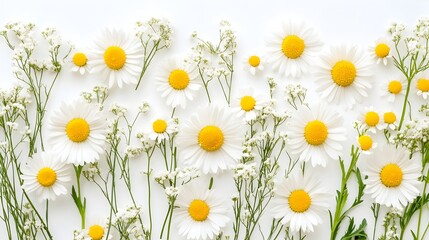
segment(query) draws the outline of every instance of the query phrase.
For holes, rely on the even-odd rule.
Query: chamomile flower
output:
[[[402,96],[405,94],[403,90],[406,88],[406,82],[402,80],[398,80],[394,79],[395,80],[391,80],[387,81],[387,83],[385,87],[383,87],[381,96],[387,97],[387,100],[390,102],[394,102],[395,98],[401,96]]]
[[[377,147],[377,143],[375,143],[370,135],[362,135],[357,138],[357,140],[359,148],[363,154],[367,154],[368,155],[372,154],[372,150],[376,148]]]
[[[332,47],[329,54],[322,55],[319,68],[315,73],[319,86],[316,90],[320,93],[322,98],[326,98],[329,103],[345,103],[346,106],[351,107],[358,101],[368,96],[367,89],[372,87],[368,77],[371,76],[370,63],[364,52],[360,50],[355,46],[349,47],[343,45],[336,47]]]
[[[236,116],[228,107],[222,107],[211,105],[199,111],[191,116],[187,123],[184,124],[177,138],[178,148],[179,152],[182,157],[184,164],[199,168],[204,174],[211,173],[217,173],[218,171],[228,169],[236,165],[237,161],[241,156],[242,152],[242,144],[243,138],[241,132],[241,125]]]
[[[228,212],[230,207],[226,200],[222,199],[223,194],[214,190],[209,190],[206,188],[201,187],[194,184],[190,184],[182,188],[176,200],[177,209],[175,211],[175,220],[177,221],[178,231],[179,235],[186,237],[188,239],[215,239],[222,229],[226,226],[229,221]]]
[[[375,41],[375,45],[371,47],[370,48],[370,54],[373,59],[375,59],[375,60],[378,65],[381,61],[384,65],[387,65],[387,59],[391,57],[390,54],[391,46],[388,40],[384,38],[380,38]]]
[[[267,103],[261,95],[255,94],[254,89],[250,88],[248,88],[241,90],[241,91],[235,102],[233,102],[233,106],[236,111],[238,111],[238,117],[243,117],[243,114],[246,122],[256,119],[257,115],[257,112],[261,110]]]
[[[154,141],[156,140],[159,143],[163,140],[168,138],[169,134],[171,134],[175,132],[177,132],[177,124],[171,119],[161,118],[157,118],[152,121],[151,129],[148,134],[148,138]]]
[[[324,105],[317,105],[309,109],[303,106],[292,119],[290,124],[288,133],[290,146],[292,153],[299,156],[299,160],[306,162],[310,160],[313,166],[321,165],[325,168],[327,159],[338,159],[338,156],[341,155],[343,142],[346,138],[346,130],[343,126],[343,118],[338,114],[330,110]]]
[[[257,71],[261,71],[264,70],[263,61],[263,60],[260,55],[251,55],[246,58],[244,62],[245,68],[247,70],[249,70],[252,75],[255,75]]]
[[[374,133],[376,132],[376,129],[381,130],[383,129],[382,121],[379,113],[377,111],[376,112],[372,106],[368,107],[365,107],[364,111],[362,113],[361,111],[359,122],[361,122],[366,129],[371,132]]]
[[[426,100],[429,96],[429,73],[425,72],[426,73],[420,74],[416,77],[416,85],[417,95],[422,97]]]
[[[322,216],[326,216],[329,205],[329,200],[330,196],[320,183],[311,178],[305,177],[299,173],[286,179],[283,178],[279,181],[275,183],[275,195],[273,201],[275,205],[271,210],[275,219],[281,219],[281,223],[285,225],[287,224],[292,232],[296,232],[300,231],[307,232],[314,232],[314,227],[322,223]]]
[[[270,47],[268,60],[273,66],[272,68],[288,77],[299,78],[303,73],[307,72],[310,65],[313,61],[316,53],[320,50],[322,44],[319,40],[317,35],[312,28],[308,27],[304,22],[293,22],[290,20],[282,25],[282,29],[279,33],[274,35],[274,39],[268,42],[269,48]]]
[[[105,143],[105,138],[107,126],[106,120],[97,106],[77,100],[75,100],[69,103],[62,103],[59,109],[54,112],[49,125],[49,139],[50,146],[56,155],[59,161],[71,163],[77,165],[81,165],[94,162],[100,158],[100,156],[104,151],[103,147]]]
[[[172,59],[168,61],[163,70],[163,74],[158,77],[157,82],[157,89],[161,94],[162,97],[166,98],[166,104],[173,107],[180,106],[185,109],[188,101],[192,101],[196,93],[201,87],[197,79],[197,72],[190,65],[185,63],[181,63],[176,59]]]
[[[103,78],[107,81],[110,88],[117,84],[119,88],[122,88],[123,84],[136,84],[141,71],[142,61],[142,48],[135,36],[126,33],[122,30],[110,29],[106,29],[102,34],[100,40],[96,41],[94,45],[94,48],[89,56],[88,63],[91,67],[90,73],[94,73],[101,72]]]
[[[421,167],[419,161],[416,159],[409,159],[407,151],[402,148],[395,149],[395,146],[388,145],[376,152],[375,156],[368,159],[367,164],[368,166],[366,171],[363,172],[369,177],[364,180],[366,185],[365,192],[374,198],[375,202],[390,207],[390,206],[401,209],[419,195],[420,191],[419,190],[420,181],[418,179],[421,174]]]
[[[106,233],[106,227],[96,224],[92,224],[88,229],[87,236],[92,240],[107,240],[112,238],[112,236],[111,235],[107,236]]]
[[[395,113],[392,111],[386,111],[388,112],[384,112],[383,117],[383,122],[380,123],[380,127],[381,129],[385,129],[390,128],[391,130],[395,130],[396,128],[397,117]]]
[[[69,166],[62,162],[58,161],[54,154],[46,152],[42,152],[33,156],[22,168],[23,173],[22,178],[24,181],[22,188],[28,192],[35,192],[40,198],[40,200],[55,200],[57,196],[63,195],[67,194],[67,189],[66,187],[71,180],[70,170]]]
[[[71,70],[74,72],[78,72],[82,75],[86,73],[88,70],[88,61],[87,54],[83,53],[85,52],[79,52],[77,51],[73,54],[72,59],[72,65],[73,65]]]

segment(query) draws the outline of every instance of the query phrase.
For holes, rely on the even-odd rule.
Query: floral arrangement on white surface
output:
[[[33,23],[9,22],[0,33],[4,47],[10,49],[14,81],[10,88],[0,90],[0,216],[5,232],[1,234],[4,239],[61,239],[90,240],[113,239],[288,239],[321,239],[307,234],[317,231],[318,227],[330,228],[330,239],[408,239],[421,240],[429,238],[429,188],[429,18],[420,18],[414,29],[395,22],[373,46],[365,48],[353,45],[325,46],[313,28],[306,23],[292,20],[286,21],[267,43],[267,51],[247,52],[244,59],[238,59],[236,34],[228,20],[220,23],[218,39],[208,40],[195,31],[191,35],[193,45],[188,55],[173,58],[169,48],[174,42],[171,23],[164,19],[152,18],[145,22],[137,22],[133,33],[115,29],[105,29],[96,41],[85,48],[78,48],[63,40],[55,29],[48,28],[40,32]],[[67,90],[56,87],[64,71],[74,71],[73,76],[94,75],[104,83],[82,93],[72,101],[50,102],[51,94]],[[71,198],[81,222],[76,224],[73,236],[53,236],[50,228],[56,224],[49,217],[51,211],[62,211],[49,204],[59,198]],[[159,98],[125,107],[116,101],[128,94],[123,87],[130,85],[137,92],[144,88],[148,69],[156,71],[154,80]],[[91,185],[107,211],[99,211],[100,220],[87,219],[88,197],[82,189]],[[329,164],[342,173],[335,192],[327,189],[319,172],[330,171]],[[266,82],[266,90],[249,84],[244,88],[237,85],[234,73],[244,70],[252,77]],[[373,87],[381,100],[391,105],[391,109],[376,109],[365,101]],[[396,71],[397,77],[378,84],[373,75],[376,68],[386,71]],[[160,101],[170,114],[161,115],[150,109],[155,101]],[[354,211],[371,212],[373,219],[355,218]],[[346,121],[345,114],[352,109],[359,112],[355,120]],[[153,200],[154,193],[164,192],[165,201]],[[151,64],[156,58],[164,58],[159,69]],[[222,184],[227,183],[235,191],[228,195]],[[313,76],[315,81],[305,87],[306,76]],[[146,194],[138,196],[135,190],[143,186]],[[318,94],[317,102],[307,97],[311,93]],[[272,73],[282,75],[281,79],[271,77]],[[343,150],[351,152],[343,157]],[[192,114],[181,114],[191,109]],[[158,232],[153,226],[161,226]],[[385,65],[395,66],[388,70]]]

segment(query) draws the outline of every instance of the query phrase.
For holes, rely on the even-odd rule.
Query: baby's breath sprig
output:
[[[307,89],[299,84],[295,85],[296,84],[287,84],[285,88],[284,95],[285,93],[285,99],[296,111],[298,108],[297,101],[298,101],[300,105],[304,105],[308,107],[308,103],[305,102],[306,95],[307,93]]]
[[[145,73],[150,65],[153,59],[158,52],[163,49],[169,48],[171,44],[171,38],[172,30],[170,24],[167,20],[163,19],[152,18],[145,22],[137,22],[135,29],[135,34],[139,39],[143,47],[143,64],[141,72],[135,89],[137,90]]]

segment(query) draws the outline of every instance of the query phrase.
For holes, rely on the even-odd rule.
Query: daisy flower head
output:
[[[99,108],[94,105],[79,100],[75,100],[68,103],[63,102],[58,109],[54,112],[49,125],[49,134],[48,139],[51,145],[53,151],[57,156],[58,160],[78,165],[82,165],[86,163],[96,162],[104,151],[103,147],[105,143],[107,126],[106,120],[103,113],[99,111]]]
[[[88,72],[88,61],[87,54],[86,54],[83,52],[77,51],[73,53],[73,54],[71,62],[72,64],[72,69],[70,69],[74,72],[77,72],[81,74],[82,75]]]
[[[376,148],[377,147],[377,143],[375,143],[370,135],[360,135],[357,139],[358,144],[359,148],[363,154],[371,155],[372,154],[372,150]]]
[[[287,224],[292,232],[296,232],[300,231],[307,232],[314,232],[314,227],[322,223],[322,216],[326,216],[329,205],[330,194],[324,189],[321,183],[312,178],[305,177],[301,174],[296,174],[287,178],[288,179],[283,178],[275,183],[274,196],[273,202],[275,206],[271,210],[274,218],[281,219],[281,223],[285,225]]]
[[[329,103],[342,103],[351,108],[355,103],[363,98],[368,96],[367,89],[371,88],[372,86],[368,78],[371,76],[370,62],[364,52],[359,49],[355,46],[349,46],[341,45],[336,47],[332,47],[329,53],[321,56],[318,69],[314,73],[319,85],[316,90],[320,93],[322,98],[326,98]]]
[[[403,80],[399,80],[393,79],[395,80],[390,80],[386,82],[386,86],[384,87],[383,87],[381,96],[386,97],[389,102],[394,102],[395,98],[404,95],[404,91],[403,91],[406,87],[406,82]]]
[[[396,112],[390,111],[386,111],[388,112],[384,112],[383,117],[383,122],[381,123],[380,124],[381,129],[386,129],[391,128],[389,129],[394,130],[396,129],[397,117],[395,113]]]
[[[293,22],[291,19],[284,23],[280,32],[274,35],[274,39],[268,42],[269,48],[270,48],[268,61],[273,65],[273,69],[288,77],[299,78],[303,73],[307,72],[310,65],[314,59],[315,55],[320,49],[322,45],[317,35],[312,28],[308,27],[304,22]]]
[[[228,214],[230,206],[226,200],[221,198],[223,194],[214,190],[210,190],[194,184],[190,184],[183,187],[179,193],[176,202],[177,209],[175,215],[175,219],[177,223],[179,235],[186,237],[188,239],[214,239],[227,224],[230,220]]]
[[[88,234],[89,239],[94,240],[108,240],[112,238],[112,236],[106,234],[106,227],[98,224],[94,224],[90,226],[87,231],[87,236]]]
[[[250,71],[251,74],[254,75],[259,71],[263,71],[264,70],[263,61],[262,57],[260,55],[256,54],[255,55],[251,55],[247,57],[244,61],[245,69]]]
[[[413,201],[420,193],[419,188],[421,182],[417,179],[421,176],[421,167],[419,162],[415,159],[409,159],[407,149],[401,148],[396,149],[393,145],[388,145],[375,153],[375,156],[368,159],[367,166],[368,164],[367,170],[363,173],[369,177],[364,180],[366,185],[365,192],[374,198],[375,202],[390,207],[401,209],[409,202]]]
[[[346,130],[343,126],[343,119],[341,115],[328,109],[326,105],[315,105],[310,108],[302,107],[292,119],[290,124],[288,133],[290,146],[292,153],[299,156],[299,160],[306,162],[311,160],[312,166],[320,165],[324,167],[326,166],[326,159],[336,159],[341,155],[342,147],[342,141],[346,140]]]
[[[22,178],[24,181],[22,188],[28,192],[34,192],[40,197],[40,201],[45,200],[55,200],[57,196],[63,195],[67,194],[67,189],[66,187],[71,180],[70,170],[69,166],[62,162],[58,161],[54,154],[47,152],[42,152],[37,154],[24,165],[22,169]]]
[[[90,73],[96,73],[101,72],[103,78],[108,81],[109,89],[115,85],[122,89],[123,84],[136,84],[141,70],[143,56],[142,52],[142,48],[135,36],[125,32],[123,30],[111,29],[105,29],[101,35],[100,40],[96,41],[89,57],[88,63],[91,67]]]
[[[266,101],[262,95],[256,94],[253,88],[247,88],[241,90],[235,102],[233,102],[233,108],[238,112],[237,116],[241,118],[242,117],[244,116],[245,121],[248,122],[252,120],[256,120],[257,114],[263,107],[267,105],[268,101]]]
[[[381,61],[384,65],[387,65],[387,61],[391,56],[390,54],[391,46],[390,42],[386,39],[384,38],[380,38],[376,40],[374,45],[370,47],[370,54],[371,56],[376,62],[378,65]]]
[[[241,132],[241,125],[235,113],[227,107],[222,107],[213,105],[209,105],[208,107],[201,109],[191,117],[183,126],[177,137],[178,147],[179,153],[182,157],[184,164],[192,166],[199,169],[205,174],[212,173],[216,173],[221,170],[229,169],[235,165],[242,154],[242,148],[243,136]]]
[[[176,59],[170,59],[164,67],[163,74],[158,77],[157,82],[157,91],[161,92],[161,97],[166,98],[166,104],[173,107],[180,106],[185,109],[188,101],[192,101],[195,95],[201,86],[197,79],[197,73],[193,67],[189,63],[181,62]]]
[[[417,79],[416,84],[417,95],[422,97],[426,100],[429,96],[429,72],[424,72],[426,73],[420,74],[415,78]]]
[[[170,134],[175,133],[178,131],[178,124],[173,120],[175,119],[161,118],[157,118],[152,121],[151,129],[148,134],[148,138],[159,143],[163,140],[168,138]]]
[[[362,113],[361,111],[359,122],[362,123],[366,130],[367,130],[373,133],[376,133],[376,129],[381,130],[383,129],[382,119],[381,119],[380,115],[377,111],[376,112],[372,106],[368,107],[365,107],[364,111]]]

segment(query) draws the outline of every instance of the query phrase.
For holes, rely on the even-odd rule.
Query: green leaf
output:
[[[368,238],[366,233],[365,230],[367,223],[366,219],[363,219],[360,225],[359,225],[356,230],[356,226],[354,222],[354,218],[349,218],[350,219],[348,227],[344,235],[341,239],[342,240],[351,240],[366,239]]]
[[[71,195],[78,209],[81,209],[82,207],[80,200],[77,194],[74,186],[72,186],[72,191]]]

